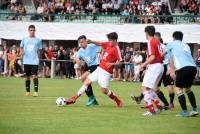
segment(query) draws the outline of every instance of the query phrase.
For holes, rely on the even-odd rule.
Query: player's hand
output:
[[[139,70],[142,71],[143,71],[145,66],[143,65],[145,64],[141,64],[139,67]]]
[[[175,80],[176,76],[175,74],[175,70],[174,69],[170,69],[169,72],[170,75],[173,80]]]

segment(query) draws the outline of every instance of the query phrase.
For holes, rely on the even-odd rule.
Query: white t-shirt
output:
[[[133,61],[136,62],[135,66],[138,66],[140,64],[136,64],[142,62],[142,56],[140,55],[136,55],[133,57]]]

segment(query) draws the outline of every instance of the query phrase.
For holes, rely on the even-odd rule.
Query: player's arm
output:
[[[90,40],[91,39],[87,39],[88,44],[90,44],[90,43],[94,44],[98,46],[102,46],[102,43],[104,42]]]
[[[155,55],[151,55],[145,62],[141,64],[141,67],[140,65],[141,70],[149,64],[152,63],[155,59]]]
[[[171,77],[171,78],[175,80],[176,75],[175,74],[175,68],[173,59],[172,56],[169,60],[169,73]]]

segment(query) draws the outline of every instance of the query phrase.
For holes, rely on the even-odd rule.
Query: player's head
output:
[[[86,48],[88,43],[87,44],[87,39],[85,35],[81,35],[78,39],[78,44],[79,42],[80,47],[85,48]]]
[[[183,33],[180,31],[175,31],[172,36],[173,36],[174,41],[175,40],[179,40],[182,41],[183,37]]]
[[[36,29],[34,25],[30,25],[28,28],[29,35],[30,37],[34,37],[35,35],[35,31]]]
[[[154,37],[160,41],[162,44],[163,42],[163,40],[161,36],[160,32],[155,32],[155,33]]]
[[[146,26],[145,29],[146,39],[148,40],[152,37],[154,37],[155,33],[155,27],[153,26]]]
[[[107,37],[110,43],[109,42],[110,46],[113,46],[117,44],[118,36],[119,35],[115,32],[114,32],[107,34]]]

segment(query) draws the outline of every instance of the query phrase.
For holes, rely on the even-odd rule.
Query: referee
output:
[[[35,35],[35,33],[36,29],[34,25],[30,25],[28,28],[28,30],[29,36],[22,39],[20,46],[21,54],[23,58],[24,71],[26,74],[25,86],[26,90],[26,96],[31,96],[30,91],[30,78],[32,75],[34,86],[34,92],[33,96],[36,97],[38,96],[38,83],[39,85],[37,74],[38,74],[39,56],[39,50],[43,49],[42,48],[42,46],[41,39],[37,38]]]

